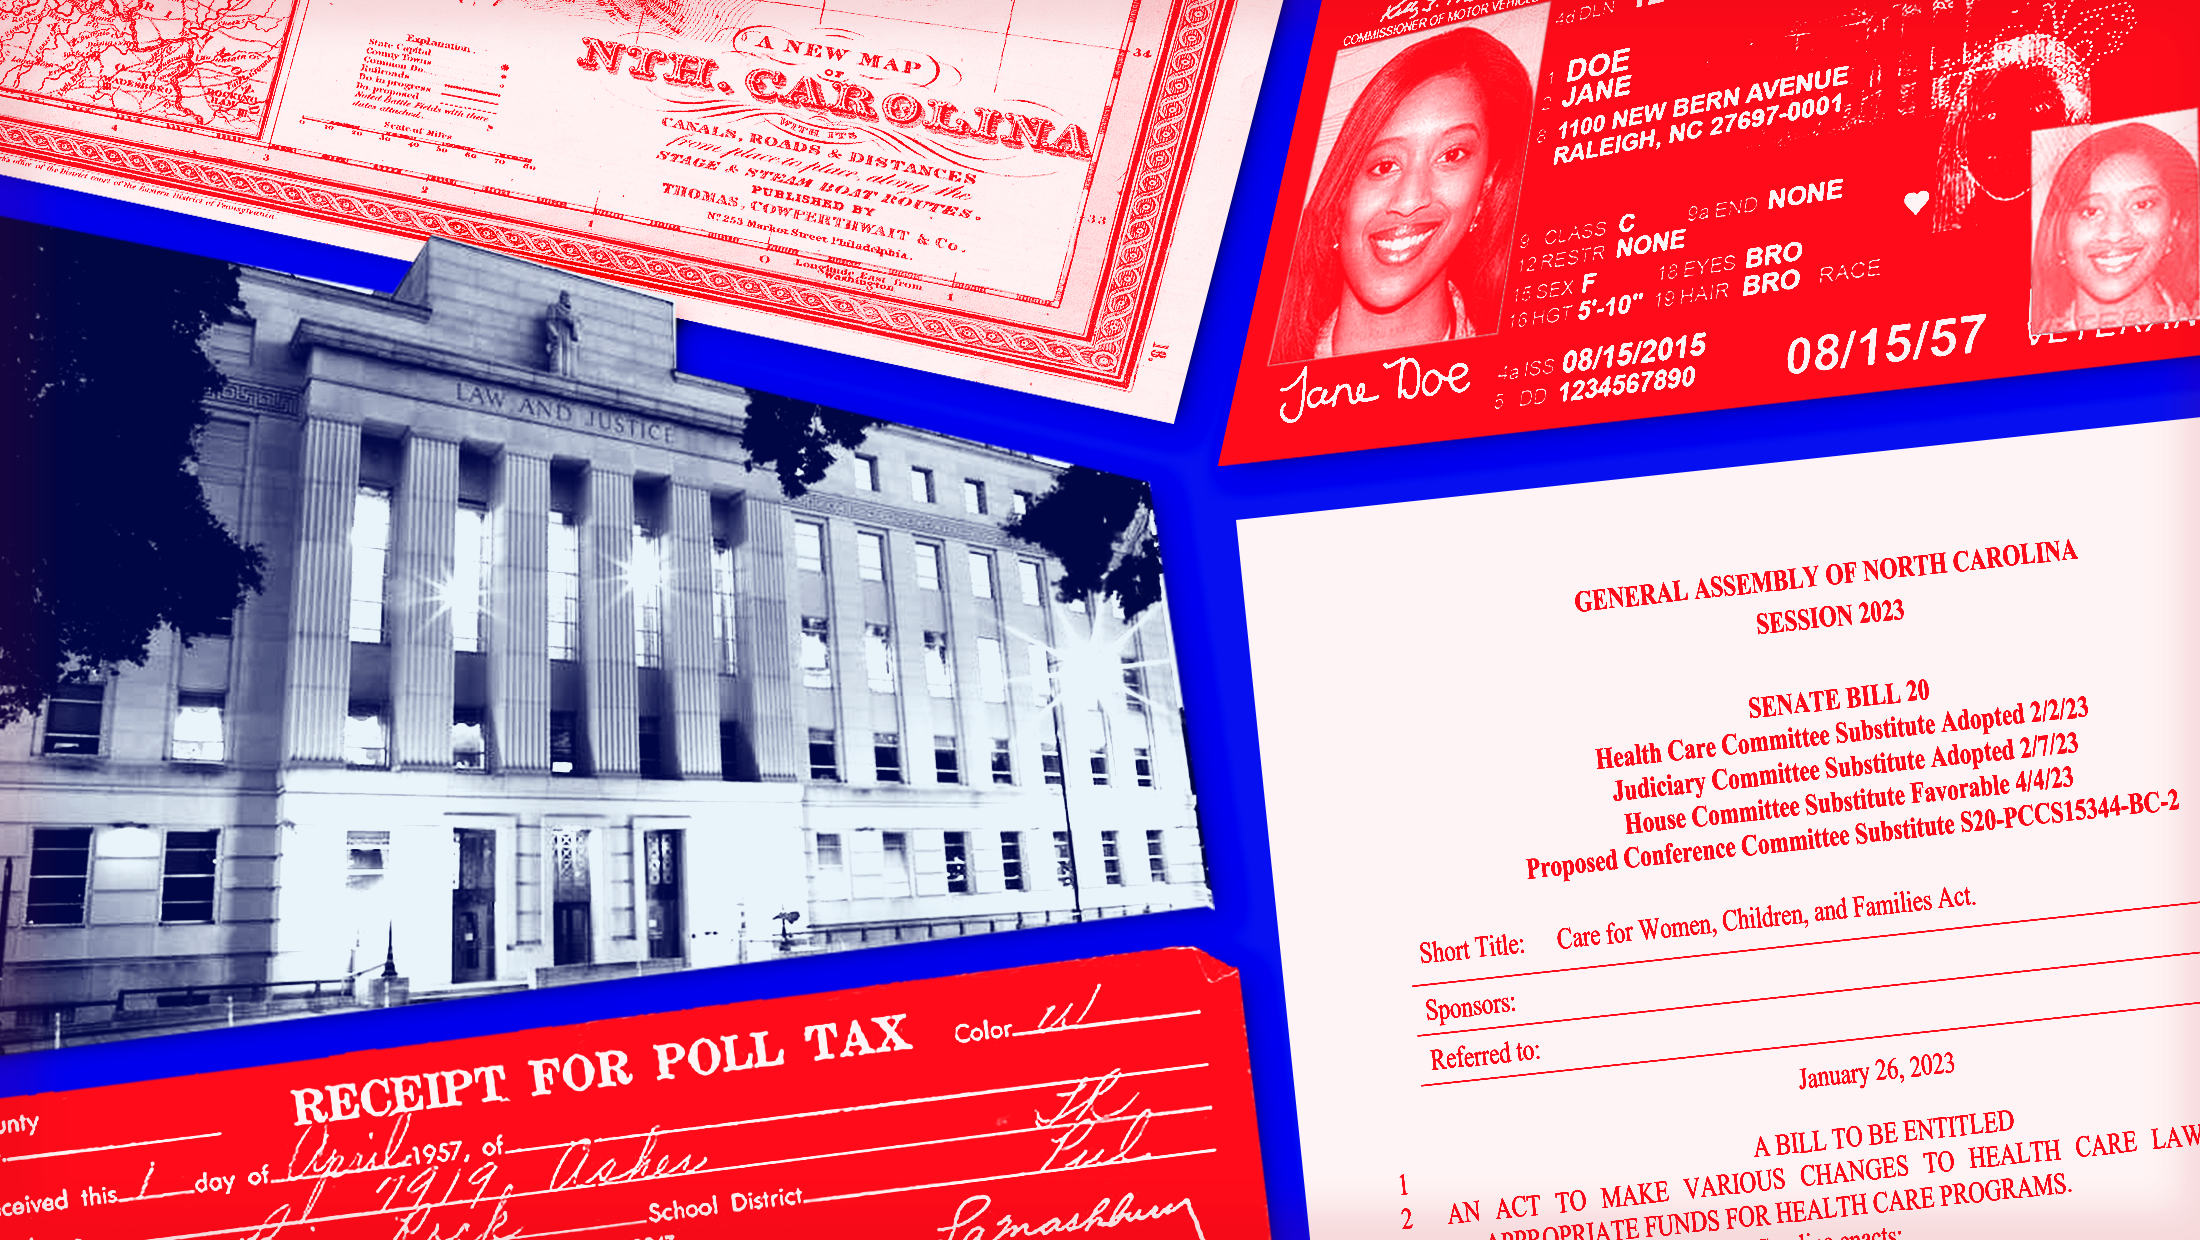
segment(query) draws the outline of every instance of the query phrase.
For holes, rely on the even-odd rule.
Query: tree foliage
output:
[[[1064,565],[1057,596],[1064,603],[1079,604],[1092,595],[1115,595],[1127,617],[1134,617],[1162,598],[1162,561],[1152,525],[1152,495],[1147,482],[1075,465],[1060,475],[1054,487],[1032,500],[1024,514],[1006,525],[1006,533],[1039,546]]]
[[[752,390],[740,442],[748,458],[747,469],[770,468],[776,472],[782,492],[788,498],[797,498],[825,476],[834,459],[834,447],[851,450],[861,445],[870,427],[879,423],[877,419],[770,393]]]
[[[152,635],[166,625],[188,639],[225,630],[230,616],[262,583],[263,555],[232,538],[207,506],[195,472],[197,435],[210,419],[203,401],[224,382],[199,345],[208,328],[241,308],[233,264],[14,221],[0,223],[0,442],[0,726],[33,712],[62,675],[103,665],[144,662]]]

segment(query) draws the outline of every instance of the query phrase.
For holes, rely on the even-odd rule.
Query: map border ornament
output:
[[[1162,47],[1166,49],[1141,115],[1115,230],[1083,331],[1045,329],[777,275],[634,241],[611,241],[580,231],[389,191],[368,190],[299,172],[283,171],[15,118],[0,119],[0,150],[163,187],[402,237],[442,236],[594,277],[960,354],[979,360],[1130,391],[1141,355],[1141,339],[1153,314],[1229,28],[1238,0],[1174,0]]]

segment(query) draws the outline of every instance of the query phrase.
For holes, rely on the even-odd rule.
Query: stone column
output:
[[[405,440],[402,480],[394,496],[390,623],[391,670],[392,768],[445,769],[451,768],[454,658],[449,607],[444,592],[453,573],[460,445],[413,430]]]
[[[638,704],[633,598],[626,575],[634,545],[634,482],[631,474],[592,466],[587,475],[587,500],[581,523],[580,642],[589,753],[595,776],[636,776],[639,767]]]
[[[303,429],[299,459],[300,518],[290,611],[283,750],[285,762],[342,763],[343,732],[349,701],[351,532],[358,488],[361,436],[359,424],[310,414]]]
[[[677,775],[685,779],[718,779],[722,773],[719,744],[718,657],[715,640],[713,607],[711,506],[708,490],[674,481],[667,488],[667,527],[664,537],[664,672],[672,716],[670,723]]]
[[[739,673],[759,776],[764,781],[794,781],[807,769],[807,738],[799,731],[794,679],[795,653],[790,627],[785,519],[781,503],[750,493],[740,502],[740,540],[735,552],[738,598]]]
[[[999,638],[999,576],[996,556],[992,601],[974,595],[970,544],[952,541],[944,543],[943,585],[949,616],[950,641],[956,663],[964,675],[958,682],[958,694],[941,720],[952,718],[960,755],[960,775],[965,783],[989,782],[990,705],[982,698],[987,669],[978,641],[982,637]],[[1000,663],[995,670],[1005,679],[1007,672],[1005,645]],[[928,755],[932,738],[926,737]]]
[[[1014,603],[1006,606],[1009,633],[1005,638],[1012,707],[1012,761],[1018,783],[1036,787],[1043,786],[1042,744],[1055,740],[1052,681],[1033,671],[1030,650],[1034,637],[1044,646],[1052,646],[1056,629],[1054,593],[1058,576],[1051,561],[1041,561],[1041,604],[1035,608],[1022,605],[1020,592]]]
[[[496,504],[492,517],[495,551],[485,624],[491,716],[489,727],[493,769],[503,773],[547,774],[549,770],[550,669],[548,655],[548,579],[547,568],[550,474],[548,459],[506,449],[500,456]]]

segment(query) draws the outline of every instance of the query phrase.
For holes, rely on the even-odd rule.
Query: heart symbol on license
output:
[[[1906,194],[1903,200],[1905,205],[1913,215],[1918,214],[1930,199],[1930,193],[1924,189]]]

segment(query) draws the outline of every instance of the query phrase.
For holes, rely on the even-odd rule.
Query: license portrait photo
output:
[[[1516,221],[1548,5],[1535,6],[1347,49],[1337,55],[1313,162],[1316,172],[1297,230],[1270,360],[1275,364],[1426,345],[1493,333],[1497,327],[1509,249]]]
[[[2036,334],[2182,321],[2193,318],[2200,289],[2200,246],[2196,246],[2196,222],[2200,222],[2200,166],[2194,154],[2200,143],[2200,112],[2190,111],[2036,131],[2033,135],[2034,219],[2031,290],[2031,328]]]

